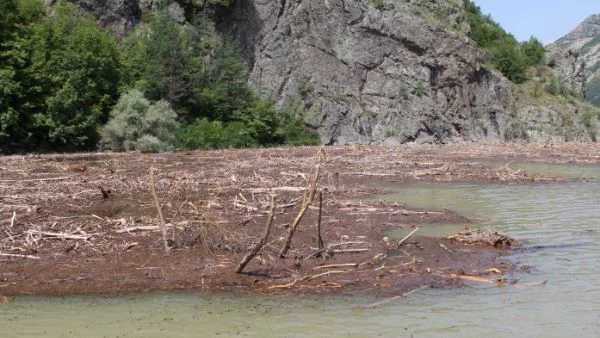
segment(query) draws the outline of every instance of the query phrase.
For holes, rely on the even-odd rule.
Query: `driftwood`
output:
[[[426,289],[430,288],[430,286],[428,285],[425,285],[421,286],[406,292],[399,295],[370,304],[363,307],[361,308],[366,309],[368,309],[380,306],[391,302],[401,298],[404,298],[413,293]]]
[[[328,265],[318,266],[312,268],[313,270],[316,269],[336,268],[339,267],[358,267],[358,263],[342,263],[340,264],[332,264]]]
[[[420,227],[418,227],[415,229],[410,233],[402,239],[397,243],[397,247],[399,247],[407,240],[419,230],[420,230]]]
[[[159,224],[162,234],[165,250],[165,251],[169,251],[170,249],[167,238],[166,227],[161,207],[156,192],[154,174],[153,168],[150,168],[150,180],[151,180],[150,184],[151,194],[152,194],[157,211],[158,216]]]
[[[37,256],[27,255],[14,254],[0,253],[0,256],[9,257],[27,258],[30,259],[39,259],[41,258]]]
[[[322,236],[322,228],[321,230],[322,224],[322,213],[323,197],[323,193],[321,190],[319,193],[319,210],[317,222],[317,227],[318,245],[319,249],[324,249],[324,244]]]
[[[98,234],[91,234],[79,235],[66,233],[62,233],[43,231],[36,230],[30,229],[25,232],[31,235],[39,235],[43,237],[47,237],[59,239],[85,240],[87,241],[95,235],[100,235]]]
[[[64,176],[62,177],[47,178],[27,179],[7,180],[0,180],[1,183],[5,183],[20,182],[18,183],[25,182],[34,182],[53,181],[66,180],[72,178],[69,176]]]
[[[272,227],[275,212],[276,204],[276,199],[273,194],[271,197],[271,205],[264,233],[259,243],[253,246],[251,250],[246,254],[240,262],[235,271],[237,273],[241,273],[245,267],[268,242],[268,238],[270,234]]]
[[[327,275],[346,273],[354,271],[352,270],[336,270],[332,271],[329,271],[322,273],[310,276],[308,276],[302,279],[304,281],[308,281],[324,276],[329,276]]]
[[[324,158],[324,149],[325,148],[321,147],[318,152],[315,159],[315,165],[311,179],[307,187],[304,197],[303,203],[301,208],[296,217],[288,229],[282,249],[280,250],[279,257],[284,258],[291,246],[291,243],[295,232],[298,225],[309,208],[315,196],[317,188],[317,183],[320,175],[320,171]]]

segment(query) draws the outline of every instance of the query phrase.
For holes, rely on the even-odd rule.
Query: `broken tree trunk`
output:
[[[276,204],[276,200],[274,194],[271,197],[271,205],[270,210],[267,221],[264,234],[259,243],[252,247],[252,248],[243,258],[240,262],[235,271],[237,273],[241,273],[245,267],[268,242],[268,238],[270,234],[272,227],[274,216]]]
[[[284,244],[279,254],[279,258],[284,258],[291,246],[291,243],[295,232],[298,225],[309,208],[315,196],[317,188],[317,184],[320,174],[320,169],[324,159],[324,149],[325,148],[321,147],[318,152],[315,159],[315,166],[309,184],[305,193],[303,204],[299,212],[293,222],[290,226],[287,232]]]

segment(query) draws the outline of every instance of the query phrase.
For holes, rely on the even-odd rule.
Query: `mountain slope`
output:
[[[572,59],[577,59],[576,66],[566,67],[563,72],[567,78],[574,76],[579,70],[575,67],[584,66],[584,72],[578,76],[584,75],[583,81],[586,86],[586,96],[593,104],[600,105],[600,13],[589,17],[574,30],[551,45],[548,48],[552,56],[557,60],[559,65],[564,63],[565,60]]]

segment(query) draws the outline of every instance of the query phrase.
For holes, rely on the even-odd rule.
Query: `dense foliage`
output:
[[[20,0],[17,4],[14,24],[8,26],[11,34],[2,41],[1,66],[2,81],[7,83],[2,92],[0,118],[0,137],[2,151],[29,150],[56,150],[87,149],[94,148],[99,139],[97,128],[99,124],[105,122],[110,109],[118,95],[119,73],[119,62],[118,45],[107,33],[98,28],[93,19],[79,12],[72,6],[61,3],[52,8],[52,15],[44,15],[44,10],[39,1],[31,0]],[[2,0],[14,4],[14,0]]]
[[[284,112],[278,112],[273,103],[259,98],[248,84],[248,70],[233,47],[218,37],[210,20],[213,8],[229,4],[227,0],[180,1],[191,24],[179,25],[168,14],[166,1],[157,1],[159,8],[143,15],[143,21],[120,42],[99,28],[92,17],[63,1],[47,9],[38,0],[0,0],[0,140],[0,153],[28,151],[85,150],[101,146],[106,149],[123,150],[161,151],[179,148],[253,147],[289,143],[313,143],[318,141],[303,122],[302,113],[291,118]]]
[[[528,41],[520,43],[512,35],[508,33],[488,15],[482,14],[481,9],[470,0],[464,0],[467,16],[471,29],[471,37],[476,41],[478,45],[484,52],[485,60],[500,71],[504,75],[512,81],[518,83],[524,82],[527,78],[527,71],[528,67],[543,64],[545,60],[545,49],[539,40],[533,37]]]

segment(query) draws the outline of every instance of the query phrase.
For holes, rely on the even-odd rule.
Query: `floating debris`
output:
[[[450,240],[458,242],[462,244],[473,245],[487,245],[495,247],[508,247],[513,245],[517,243],[518,241],[506,235],[504,235],[492,230],[480,230],[482,229],[472,230],[468,228],[454,235],[446,237]]]

